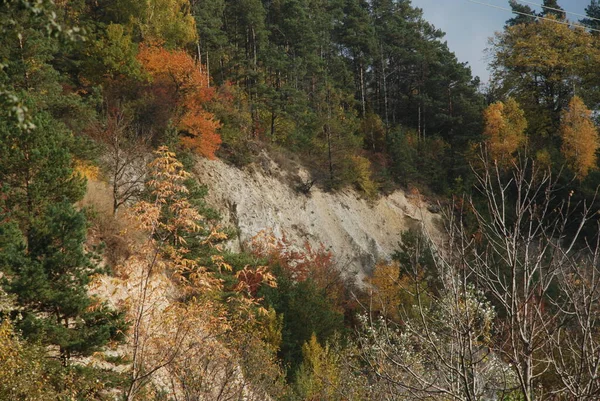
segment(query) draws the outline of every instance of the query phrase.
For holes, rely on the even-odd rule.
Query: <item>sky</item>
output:
[[[488,62],[485,50],[488,46],[488,38],[492,37],[496,31],[502,31],[505,22],[512,16],[510,12],[465,0],[412,0],[413,6],[423,9],[425,19],[446,33],[445,39],[451,51],[455,53],[459,61],[468,63],[472,70],[473,75],[481,78],[482,83],[486,83],[489,79]],[[558,0],[559,5],[569,13],[585,14],[585,8],[590,4],[590,0]],[[494,6],[509,9],[508,0],[473,0],[482,3],[490,4]],[[543,0],[527,0],[524,4],[540,10],[529,3],[541,4]],[[572,20],[578,20],[582,17],[568,13],[568,18]]]

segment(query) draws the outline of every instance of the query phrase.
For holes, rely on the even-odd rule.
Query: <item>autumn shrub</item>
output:
[[[333,400],[338,399],[338,394],[341,386],[344,379],[341,377],[340,360],[341,355],[338,354],[336,349],[329,344],[321,345],[317,339],[316,335],[313,334],[307,342],[302,347],[303,362],[299,368],[295,380],[295,389],[302,400],[311,400],[315,399],[326,400]]]
[[[44,361],[45,357],[43,349],[28,346],[17,334],[9,320],[3,320],[0,324],[0,399],[10,400],[17,399],[42,400],[57,397],[55,391],[49,385],[49,381],[45,374]]]
[[[0,399],[5,400],[45,401],[53,399],[102,401],[110,399],[110,391],[119,388],[122,378],[118,372],[103,370],[76,364],[65,368],[51,355],[45,347],[25,341],[14,328],[10,321],[6,319],[0,322]]]
[[[110,213],[93,209],[88,209],[86,214],[90,222],[90,234],[87,240],[102,247],[102,255],[110,267],[113,268],[125,261],[131,254],[130,249],[130,245],[126,238],[127,219],[122,216],[117,217]]]

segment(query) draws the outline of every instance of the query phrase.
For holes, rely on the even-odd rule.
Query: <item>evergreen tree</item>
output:
[[[366,117],[367,101],[367,81],[368,67],[372,62],[372,57],[375,47],[375,33],[369,11],[368,4],[363,0],[346,0],[343,23],[339,28],[337,34],[338,40],[342,47],[342,52],[351,64],[354,71],[355,77],[356,97],[360,104],[361,117]]]
[[[593,29],[600,30],[600,3],[596,0],[591,0],[591,3],[586,7],[585,11],[588,18],[581,19],[580,23],[588,27]],[[593,31],[592,33],[597,37],[600,33]]]
[[[563,8],[559,5],[557,0],[544,0],[542,6],[542,10],[540,14],[541,17],[546,17],[551,16],[559,20],[566,20],[566,14]]]
[[[506,26],[513,26],[521,24],[530,23],[535,21],[535,11],[531,7],[519,3],[515,0],[510,0],[509,4],[513,12],[514,16],[506,22]]]
[[[48,206],[42,217],[36,220],[30,229],[27,240],[23,238],[7,250],[11,251],[3,258],[5,263],[0,268],[6,275],[3,283],[7,293],[15,295],[23,319],[18,319],[18,325],[26,338],[48,345],[59,346],[60,355],[65,366],[72,355],[89,355],[111,340],[117,339],[124,326],[121,314],[111,309],[87,292],[91,277],[98,271],[89,255],[84,249],[86,230],[85,218],[81,211],[76,211],[69,202],[65,201]]]
[[[196,21],[196,25],[198,33],[197,55],[200,60],[200,63],[206,67],[206,73],[209,78],[209,83],[214,71],[218,69],[219,64],[223,61],[227,44],[227,39],[223,28],[225,8],[225,0],[196,0],[192,2],[193,8],[192,12]],[[223,83],[223,76],[217,76],[216,79]]]
[[[47,34],[49,22],[44,13],[55,16],[56,11],[51,2],[44,2],[37,11],[27,7],[28,2],[10,2],[0,17],[2,27],[7,19],[13,23],[15,29],[0,37],[0,57],[6,61],[0,73],[0,85],[8,89],[19,101],[20,110],[10,109],[0,111],[0,181],[4,195],[0,218],[2,226],[0,230],[0,270],[4,289],[17,300],[10,316],[22,315],[16,323],[26,338],[57,347],[65,365],[72,354],[87,355],[118,336],[118,329],[123,327],[120,315],[89,295],[86,290],[92,274],[98,271],[84,247],[86,228],[84,213],[75,209],[73,204],[81,199],[85,191],[85,181],[74,169],[73,151],[76,147],[76,140],[69,128],[78,128],[87,123],[90,116],[79,96],[66,89],[68,80],[54,66],[59,64],[55,58],[58,48],[69,48],[61,40]]]
[[[0,180],[6,187],[7,195],[6,204],[12,218],[20,222],[22,228],[27,231],[29,226],[44,213],[48,205],[65,200],[72,202],[79,200],[84,195],[85,184],[82,178],[74,172],[72,158],[68,150],[74,146],[73,137],[61,123],[51,118],[46,112],[37,110],[31,120],[36,128],[20,129],[8,120],[0,120]],[[31,106],[29,110],[36,110]]]

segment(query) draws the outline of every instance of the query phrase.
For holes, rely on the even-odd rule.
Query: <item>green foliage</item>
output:
[[[447,180],[451,166],[448,144],[442,139],[438,137],[419,139],[417,133],[405,130],[400,127],[388,134],[387,148],[390,158],[390,171],[396,181],[405,186],[412,184],[423,184],[438,192],[445,192],[448,188]]]
[[[94,383],[97,372],[46,365],[41,358],[58,349],[65,361],[71,355],[88,355],[118,337],[123,325],[120,315],[86,292],[92,275],[100,270],[86,250],[86,222],[74,205],[85,192],[85,179],[75,172],[75,160],[92,158],[80,138],[87,133],[100,131],[95,112],[125,111],[129,141],[155,145],[175,144],[188,133],[203,140],[213,135],[212,148],[204,154],[213,156],[219,135],[224,142],[217,154],[241,166],[248,163],[264,141],[292,152],[310,165],[316,182],[331,190],[353,185],[373,199],[380,187],[395,188],[382,180],[460,194],[472,190],[468,154],[473,144],[494,137],[482,117],[485,102],[467,65],[460,63],[444,42],[444,34],[423,19],[422,11],[406,0],[155,0],[41,1],[11,0],[0,3],[0,264],[5,292],[0,293],[0,316],[21,317],[14,323],[27,339],[41,343],[38,349],[5,328],[4,337],[17,354],[6,353],[31,379],[5,397],[19,398],[28,392],[44,400],[78,387],[67,396],[93,399],[102,391]],[[344,331],[342,291],[323,284],[328,280],[309,274],[302,281],[274,261],[245,254],[223,254],[219,247],[227,237],[213,227],[220,217],[204,203],[206,188],[178,179],[178,195],[164,197],[153,239],[165,246],[164,254],[221,280],[213,300],[238,319],[227,334],[230,347],[240,354],[240,365],[251,382],[282,397],[277,350],[291,377],[296,377],[297,396],[306,399],[336,399],[331,390],[345,380],[335,333]],[[600,96],[596,64],[600,58],[594,35],[536,17],[515,15],[495,41],[493,94],[513,111],[495,119],[507,159],[523,148],[538,155],[537,162],[555,170],[566,163],[581,176],[572,202],[593,199],[599,176],[595,154],[596,136],[579,134],[596,132],[587,113],[584,125],[574,123],[563,110],[576,92],[593,111],[599,108]],[[399,276],[416,273],[433,295],[443,289],[419,234],[405,233],[396,255]],[[269,275],[272,266],[279,286],[248,289],[242,285]],[[179,217],[177,207],[190,211],[189,230],[167,229]],[[556,1],[544,1],[543,17],[565,19]],[[593,0],[587,10],[589,25],[600,15],[598,2]],[[510,0],[512,10],[532,14],[532,8]],[[75,24],[86,28],[85,41],[75,40],[79,32],[66,26]],[[144,74],[139,55],[152,47],[161,51],[147,55]],[[505,97],[511,93],[525,109],[521,114]],[[191,269],[177,276],[184,281],[192,278]],[[519,118],[510,137],[511,114]],[[426,318],[442,322],[434,310]],[[397,306],[397,293],[389,301]],[[562,191],[571,191],[571,182]]]
[[[279,353],[284,364],[288,370],[288,377],[293,374],[302,362],[302,347],[314,334],[319,341],[324,342],[333,338],[335,333],[340,333],[344,331],[343,316],[340,312],[334,309],[327,296],[325,289],[320,287],[310,278],[301,282],[296,282],[279,267],[272,270],[277,278],[278,287],[274,288],[266,288],[261,291],[266,303],[274,308],[277,313],[283,315],[282,341]]]
[[[581,19],[580,22],[582,24],[596,30],[600,29],[600,3],[596,0],[591,0],[590,4],[585,8],[587,18]],[[592,32],[593,36],[598,36],[600,32]]]
[[[85,102],[98,107],[95,85],[99,85],[107,105],[119,103],[119,107],[132,112],[137,137],[151,137],[157,144],[168,139],[164,133],[181,121],[181,107],[172,106],[173,93],[163,85],[144,90],[136,54],[140,43],[163,43],[169,49],[186,49],[194,53],[200,64],[196,67],[220,95],[208,107],[222,123],[219,132],[225,142],[220,153],[241,166],[251,160],[250,144],[257,139],[271,141],[297,152],[316,167],[317,180],[330,189],[366,181],[358,176],[363,169],[355,159],[363,145],[368,152],[381,152],[389,157],[387,132],[400,124],[415,130],[425,139],[433,132],[448,144],[452,171],[467,172],[463,151],[480,126],[481,97],[476,92],[478,83],[440,40],[444,35],[422,19],[422,13],[408,2],[348,0],[209,1],[155,0],[143,3],[129,0],[104,0],[93,3],[78,1],[52,6],[61,20],[86,27],[87,41],[82,44],[66,44],[43,36],[43,23],[17,7],[10,7],[10,20],[22,27],[20,35],[7,35],[0,52],[6,62],[5,74],[13,86],[32,88],[45,95],[36,100],[52,115],[78,131],[85,130],[95,117]],[[443,189],[446,178],[438,174],[432,181],[436,189]],[[14,103],[14,112],[23,115],[18,96]]]
[[[363,136],[365,149],[381,152],[385,150],[386,128],[380,117],[374,113],[369,113],[361,120],[360,127],[361,136]]]
[[[480,134],[482,98],[477,92],[478,81],[472,79],[470,70],[458,61],[441,41],[443,34],[423,20],[421,11],[412,7],[409,2],[376,1],[371,4],[361,0],[284,0],[265,2],[254,1],[196,1],[194,11],[200,37],[199,56],[206,65],[205,73],[219,86],[231,85],[244,91],[236,94],[236,107],[215,105],[216,115],[222,119],[223,155],[239,164],[245,163],[250,157],[246,150],[248,139],[260,139],[278,143],[298,153],[315,167],[315,178],[327,188],[336,188],[357,182],[351,157],[356,156],[362,145],[370,152],[382,152],[389,155],[387,132],[401,124],[416,131],[425,139],[433,133],[447,143],[448,163],[452,176],[468,174],[467,163],[463,156],[469,141]],[[436,190],[444,189],[447,177],[439,173],[431,180]],[[439,141],[430,143],[437,148],[431,158],[439,157]]]
[[[125,25],[128,31],[139,41],[143,40],[164,43],[170,48],[183,47],[194,43],[196,39],[196,30],[194,20],[190,13],[190,6],[185,0],[151,0],[143,2],[132,0],[103,0],[99,5],[99,9],[95,10],[105,24],[115,23]]]
[[[85,180],[74,172],[72,159],[69,150],[73,143],[73,138],[62,124],[52,119],[47,112],[38,111],[31,121],[35,125],[35,129],[19,129],[13,126],[10,121],[0,121],[0,179],[7,188],[6,206],[11,212],[11,216],[26,225],[42,214],[48,205],[65,200],[72,202],[79,200],[83,196],[85,188]]]
[[[71,355],[89,355],[111,340],[116,340],[125,327],[122,315],[88,294],[86,289],[91,277],[97,270],[83,247],[86,231],[83,213],[77,211],[67,202],[49,205],[43,216],[35,221],[28,231],[26,248],[24,239],[20,240],[20,246],[12,246],[1,269],[8,274],[3,283],[8,293],[15,294],[22,318],[17,323],[26,338],[46,344],[59,346],[61,356],[66,362]]]
[[[510,95],[523,107],[528,124],[527,132],[530,138],[530,144],[535,151],[547,144],[548,138],[558,139],[556,135],[560,120],[560,112],[567,106],[573,95],[581,93],[584,101],[594,109],[599,100],[595,75],[589,73],[592,64],[600,55],[599,51],[593,44],[593,36],[581,29],[572,29],[568,26],[556,23],[550,19],[508,27],[503,33],[499,33],[493,41],[494,58],[491,64],[494,83],[500,96]]]
[[[398,262],[400,266],[400,276],[415,276],[415,271],[427,285],[430,292],[438,292],[441,288],[441,277],[438,276],[433,254],[425,235],[421,232],[410,230],[401,234],[401,240],[398,245],[399,249],[392,255],[392,259]]]
[[[77,366],[64,367],[53,358],[48,358],[48,352],[45,347],[23,340],[18,332],[9,320],[5,319],[0,322],[0,399],[7,400],[17,400],[44,401],[52,399],[91,400],[108,400],[107,389],[120,387],[122,379],[118,373],[89,367]]]
[[[123,25],[110,23],[106,28],[104,34],[94,41],[89,41],[87,50],[88,56],[84,61],[84,69],[86,77],[100,83],[106,80],[112,81],[125,79],[131,77],[133,78],[141,76],[141,68],[136,58],[137,52],[137,47]]]
[[[539,16],[546,17],[552,16],[558,20],[566,20],[566,13],[563,8],[559,5],[557,0],[543,0],[542,9]]]
[[[9,400],[15,400],[19,399],[36,401],[55,399],[58,395],[54,388],[50,385],[45,366],[45,353],[43,349],[31,346],[20,340],[9,320],[3,320],[0,324],[0,399]]]
[[[535,12],[532,8],[527,5],[521,4],[515,0],[510,0],[509,4],[513,12],[514,16],[506,22],[506,26],[511,26],[528,23],[535,21]]]

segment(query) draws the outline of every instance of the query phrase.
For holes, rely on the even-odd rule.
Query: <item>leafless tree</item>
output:
[[[569,398],[579,400],[600,400],[600,259],[600,236],[596,236],[596,243],[586,243],[585,247],[575,255],[564,255],[566,260],[558,276],[557,284],[559,289],[558,295],[551,297],[550,302],[552,309],[556,310],[560,317],[559,325],[553,333],[548,333],[549,339],[549,345],[546,350],[546,356],[551,362],[561,385],[552,393],[559,394],[568,394]],[[563,252],[559,247],[558,252]]]
[[[124,111],[117,107],[109,107],[106,116],[105,123],[96,129],[94,134],[106,147],[107,152],[104,156],[103,166],[112,188],[113,206],[113,214],[116,214],[119,208],[126,203],[137,200],[144,186],[147,174],[147,166],[151,154],[148,144],[148,140],[137,134],[131,118]]]
[[[518,157],[510,169],[503,168],[489,158],[483,146],[478,162],[473,167],[479,196],[474,199],[465,199],[453,205],[447,216],[447,242],[434,253],[436,274],[442,279],[440,292],[425,291],[416,284],[411,294],[415,301],[412,310],[405,308],[402,314],[403,326],[393,327],[386,321],[376,324],[370,321],[364,349],[375,346],[377,358],[366,358],[375,372],[398,390],[399,398],[424,399],[435,394],[446,399],[476,400],[491,396],[490,390],[514,390],[523,400],[550,399],[596,400],[600,394],[600,322],[597,317],[600,310],[600,231],[593,229],[592,241],[584,237],[598,212],[589,206],[596,200],[574,204],[572,192],[563,199],[558,195],[567,191],[548,168],[542,168],[530,159]],[[486,320],[487,309],[488,301],[494,306],[494,318]],[[495,374],[489,375],[490,358],[497,362]],[[475,224],[462,224],[466,215],[474,216]],[[420,272],[414,269],[411,282],[417,283]],[[493,327],[484,329],[481,322],[488,322]]]
[[[414,400],[483,400],[496,397],[514,387],[516,382],[510,368],[493,352],[491,343],[495,313],[491,305],[470,281],[470,274],[463,266],[464,252],[469,248],[452,216],[448,215],[448,243],[440,250],[425,236],[418,236],[408,266],[403,266],[404,276],[400,291],[405,292],[410,304],[400,306],[400,325],[382,317],[376,318],[369,314],[363,317],[364,331],[359,337],[364,360],[375,374],[380,391],[388,395],[383,399]],[[437,288],[432,288],[424,278],[425,272],[421,262],[424,252],[431,252],[434,273],[438,278]]]
[[[540,378],[552,367],[552,361],[542,351],[550,345],[549,341],[556,328],[561,317],[549,308],[548,301],[570,255],[574,251],[582,229],[588,218],[588,210],[584,210],[578,227],[573,231],[567,229],[572,208],[568,199],[563,201],[556,198],[558,188],[555,180],[548,169],[538,168],[533,161],[526,158],[518,159],[509,171],[504,171],[486,155],[482,148],[479,168],[474,168],[478,189],[487,208],[480,210],[471,199],[470,205],[478,224],[477,240],[479,244],[473,244],[471,255],[466,255],[465,264],[472,275],[474,281],[495,303],[503,316],[497,328],[498,334],[494,351],[512,366],[517,376],[521,393],[526,401],[536,399],[536,388]]]
[[[598,245],[589,246],[583,237],[584,228],[589,224],[594,214],[588,203],[572,204],[572,192],[564,200],[557,196],[566,189],[558,185],[558,178],[552,175],[549,168],[540,168],[530,158],[518,158],[509,171],[504,171],[486,155],[485,148],[481,149],[478,167],[474,169],[479,191],[487,208],[481,210],[471,199],[470,207],[476,218],[479,230],[473,238],[470,255],[465,255],[465,264],[477,286],[482,289],[498,309],[499,315],[494,352],[511,364],[518,379],[520,392],[524,400],[551,398],[568,391],[577,399],[598,399],[598,350],[597,323],[593,312],[597,307],[599,279],[597,260]],[[543,377],[556,376],[564,386],[556,389],[544,384]]]

